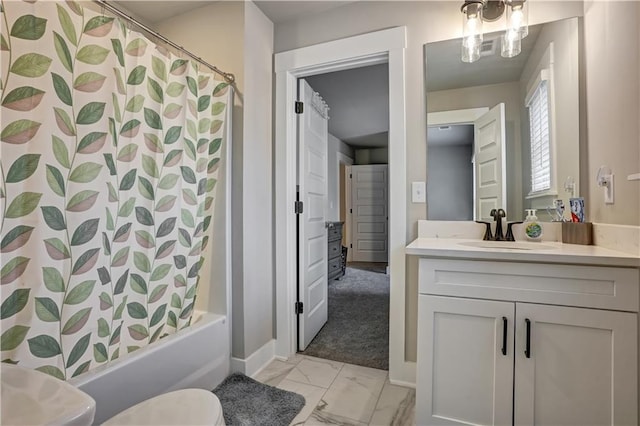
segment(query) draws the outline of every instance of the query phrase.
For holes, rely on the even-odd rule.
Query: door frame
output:
[[[351,240],[350,231],[351,233],[351,216],[349,212],[351,208],[351,203],[350,199],[351,195],[350,181],[348,177],[350,173],[350,167],[354,164],[354,159],[338,151],[337,153],[338,185],[337,190],[339,195],[344,187],[345,205],[344,204],[345,213],[345,222],[343,228],[343,237],[346,247],[349,247]],[[345,177],[344,182],[340,182],[340,166],[344,164],[345,168]],[[347,262],[351,262],[351,250],[348,250],[347,255]],[[338,204],[338,212],[344,206]],[[338,200],[340,203],[340,198],[338,195]]]
[[[297,157],[295,101],[297,79],[305,76],[384,63],[389,63],[389,210],[390,321],[389,374],[391,382],[400,383],[415,383],[415,363],[405,361],[405,253],[407,224],[406,141],[406,100],[405,73],[406,27],[402,26],[318,44],[276,54],[274,70],[276,74],[274,163],[275,169],[275,266],[276,357],[288,358],[296,353],[296,316],[294,311],[296,280],[296,220],[294,211]]]
[[[433,126],[452,125],[462,125],[469,124],[474,125],[474,148],[475,146],[475,121],[489,111],[490,107],[479,107],[477,108],[462,109],[454,110],[440,111],[429,113],[427,115],[427,127]],[[474,166],[473,175],[473,209],[474,221],[476,217],[476,177],[475,168]],[[475,157],[472,161],[475,162]],[[428,180],[427,182],[427,189],[428,187]]]

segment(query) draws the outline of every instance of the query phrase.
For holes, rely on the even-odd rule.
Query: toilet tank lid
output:
[[[55,424],[60,425],[71,424],[91,424],[95,414],[95,401],[90,396],[68,383],[50,375],[33,369],[6,363],[0,363],[1,403],[2,420],[3,424]]]
[[[102,426],[127,425],[183,425],[187,424],[194,425],[201,424],[218,425],[223,424],[222,408],[218,399],[211,391],[200,389],[184,389],[163,394],[141,402],[123,411],[105,422]]]

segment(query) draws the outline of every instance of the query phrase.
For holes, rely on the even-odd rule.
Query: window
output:
[[[527,104],[530,126],[530,145],[531,167],[531,190],[530,195],[552,190],[550,125],[549,112],[550,108],[549,89],[549,81],[545,70],[541,74],[539,79],[527,98]]]

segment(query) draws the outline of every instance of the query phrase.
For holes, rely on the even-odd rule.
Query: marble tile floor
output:
[[[301,394],[305,397],[306,405],[290,425],[370,425],[381,426],[386,425],[401,426],[414,424],[415,402],[415,391],[409,388],[393,385],[388,381],[388,372],[380,370],[297,354],[286,361],[275,360],[254,376],[255,379],[269,385]]]

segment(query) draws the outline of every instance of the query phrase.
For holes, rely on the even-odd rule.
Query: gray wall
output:
[[[429,207],[428,220],[473,220],[473,169],[472,165],[473,145],[444,146],[429,146],[428,150],[427,173],[427,202]]]
[[[273,247],[273,198],[274,194],[272,181],[273,165],[273,151],[271,138],[272,130],[272,87],[273,23],[251,2],[245,2],[244,65],[245,82],[244,113],[245,121],[243,141],[243,193],[242,225],[243,256],[242,260],[243,280],[235,285],[243,287],[243,307],[244,325],[243,329],[232,328],[235,340],[244,339],[244,349],[237,357],[245,358],[252,354],[273,338],[273,290],[274,286]]]
[[[406,172],[407,220],[406,241],[410,243],[417,235],[417,220],[426,219],[426,205],[411,202],[410,182],[426,180],[426,114],[424,84],[424,68],[423,45],[428,42],[461,37],[460,3],[448,1],[382,1],[378,2],[354,2],[311,17],[289,21],[276,25],[274,36],[274,51],[279,52],[397,26],[407,26],[406,73],[406,113],[407,153]],[[407,283],[405,356],[407,360],[415,360],[416,349],[417,285],[417,258],[407,256]],[[583,3],[573,1],[561,2],[532,1],[529,10],[529,23],[534,24],[583,14]],[[485,24],[485,31],[490,32],[502,29],[503,22]]]
[[[587,100],[585,121],[587,134],[585,175],[589,178],[587,185],[582,185],[586,200],[587,216],[594,222],[634,225],[640,225],[640,182],[626,180],[627,175],[640,172],[640,129],[638,125],[640,114],[640,52],[637,44],[640,39],[640,1],[607,2],[587,0],[584,6],[585,53]],[[597,185],[595,178],[598,168],[603,165],[608,165],[615,175],[615,205],[604,205],[603,189]]]
[[[520,81],[521,109],[523,124],[523,192],[525,196],[530,192],[530,176],[531,172],[528,110],[523,107],[531,83],[540,74],[540,69],[549,67],[550,60],[548,50],[549,45],[553,42],[553,73],[551,90],[553,113],[552,128],[552,157],[556,162],[556,188],[557,194],[525,200],[525,208],[534,208],[544,212],[546,206],[552,206],[554,199],[563,199],[565,206],[569,206],[570,194],[562,188],[567,176],[572,176],[576,182],[576,196],[582,196],[579,179],[580,115],[580,102],[586,101],[579,96],[579,50],[578,19],[571,19],[545,25],[524,68]],[[538,216],[542,220],[546,219],[544,213]]]
[[[520,87],[518,82],[505,83],[430,92],[427,93],[427,112],[432,112],[483,107],[491,108],[501,102],[505,103],[506,136],[507,192],[507,202],[504,207],[510,220],[520,220],[524,218],[523,213],[522,173],[521,128],[521,108]],[[427,206],[429,210],[429,219],[431,219],[431,204],[428,199]],[[430,145],[426,155],[430,157]]]
[[[581,156],[587,166],[583,178],[588,178],[588,198],[594,221],[635,225],[640,225],[638,182],[626,182],[624,173],[636,173],[640,159],[638,115],[640,116],[638,31],[640,19],[639,5],[635,2],[555,2],[538,0],[530,3],[529,23],[533,24],[585,14],[587,89],[586,127],[588,131],[588,143]],[[410,241],[417,235],[417,220],[427,218],[424,205],[410,203],[410,181],[424,181],[426,174],[426,112],[423,78],[423,43],[459,37],[461,30],[459,4],[451,1],[389,2],[356,2],[304,19],[294,20],[277,25],[274,34],[274,51],[279,52],[396,26],[407,26],[406,74],[407,98],[407,226],[406,239]],[[234,110],[234,159],[243,142],[242,104],[244,94],[247,103],[253,103],[253,96],[263,96],[271,76],[264,76],[262,70],[250,73],[264,85],[259,94],[244,93],[244,16],[231,10],[243,7],[241,2],[218,2],[164,22],[159,31],[208,61],[236,73],[239,78],[239,93]],[[263,276],[259,282],[245,283],[243,278],[234,281],[234,308],[243,309],[239,319],[234,314],[234,356],[249,355],[251,348],[259,347],[273,337],[272,296],[266,300],[246,299],[255,305],[244,304],[244,294],[257,290],[261,294],[263,287],[273,292],[272,266],[256,266],[255,271]],[[407,259],[406,359],[415,360],[417,296],[417,260],[409,255]],[[615,206],[605,206],[602,202],[602,189],[595,185],[594,175],[602,160],[617,172]],[[269,219],[259,217],[259,213],[272,209],[272,202],[253,212],[247,205],[245,216],[234,202],[234,222],[253,221],[263,225],[254,241],[273,239],[273,226]],[[234,199],[242,193],[243,181],[236,178],[243,173],[243,163],[236,158],[233,163]],[[236,269],[252,268],[253,259],[246,259],[235,251],[233,261]],[[265,328],[259,325],[259,335],[243,336],[244,332],[261,321],[269,325]],[[272,133],[264,131],[254,143],[271,143]],[[501,30],[502,22],[485,25],[486,32]],[[273,252],[269,244],[263,259],[273,259]],[[260,54],[272,60],[268,47]],[[262,174],[261,179],[272,183],[272,176]],[[230,14],[220,12],[226,7]],[[266,95],[271,102],[272,93]]]
[[[244,359],[274,338],[273,301],[274,284],[273,273],[273,250],[272,125],[272,85],[273,23],[251,2],[216,2],[161,22],[154,27],[161,33],[207,61],[236,76],[236,93],[233,115],[232,168],[232,275],[232,357]]]
[[[384,147],[385,148],[365,148],[355,149],[355,164],[358,165],[383,164],[388,164],[388,148]]]

